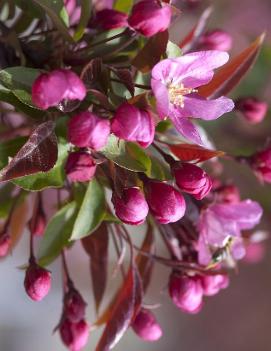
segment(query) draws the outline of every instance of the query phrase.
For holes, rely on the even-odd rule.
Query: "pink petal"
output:
[[[205,120],[212,120],[216,119],[222,115],[233,110],[234,104],[232,100],[226,97],[221,97],[217,99],[212,100],[208,100],[199,96],[195,94],[191,94],[184,97],[184,108],[179,108],[180,114],[184,117],[190,117],[201,118]]]
[[[170,117],[172,121],[179,133],[183,135],[188,140],[200,145],[203,145],[203,142],[199,133],[197,129],[191,121],[187,118],[183,118],[175,114],[174,115],[170,114]]]
[[[152,79],[151,82],[152,89],[156,99],[156,107],[158,114],[161,119],[163,119],[168,116],[169,110],[169,100],[168,91],[166,85],[165,85],[158,80]]]

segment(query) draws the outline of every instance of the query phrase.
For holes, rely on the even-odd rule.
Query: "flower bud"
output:
[[[95,150],[99,150],[105,146],[107,142],[110,132],[110,124],[109,120],[100,118],[91,112],[86,111],[78,114],[70,119],[68,126],[68,138],[70,142],[76,146],[81,147],[87,147],[91,148]]]
[[[159,32],[165,31],[169,27],[171,19],[171,7],[167,4],[163,3],[159,4],[159,2],[155,0],[142,0],[137,3],[133,6],[131,14],[128,20],[129,25],[135,30],[141,34],[147,37],[151,37]]]
[[[128,188],[124,188],[122,192],[121,196],[119,196],[115,193],[113,193],[112,200],[115,210],[116,216],[123,222],[127,224],[136,225],[142,224],[145,220],[148,214],[148,205],[143,194],[138,187],[130,187]]]
[[[4,257],[8,254],[11,242],[11,238],[9,234],[7,233],[2,233],[0,237],[0,257]]]
[[[46,224],[46,219],[45,215],[43,211],[39,211],[41,212],[38,212],[36,217],[35,220],[34,225],[31,231],[34,236],[42,236],[45,230]]]
[[[203,294],[207,296],[212,296],[216,294],[222,289],[226,289],[229,285],[229,279],[228,275],[216,274],[218,275],[210,275],[201,277],[202,284],[203,290]]]
[[[26,292],[31,299],[35,301],[40,301],[48,294],[51,287],[51,273],[47,270],[39,266],[35,263],[30,263],[29,267],[27,268],[25,276],[24,285]]]
[[[154,123],[153,119],[149,111],[140,109],[128,103],[123,103],[117,110],[114,117],[111,128],[113,133],[118,137],[127,141],[136,142],[144,148],[148,147],[152,142],[154,138],[154,134],[155,130]]]
[[[258,152],[251,156],[250,160],[250,164],[252,168],[260,180],[269,183],[271,183],[271,147],[270,147]]]
[[[264,258],[266,247],[265,247],[263,242],[250,242],[246,247],[246,253],[244,258],[244,262],[251,264],[255,264],[258,263]]]
[[[76,323],[83,319],[85,315],[86,305],[86,303],[79,292],[75,289],[73,288],[68,291],[69,292],[65,295],[64,304],[64,312],[65,316],[70,322],[75,323]]]
[[[85,182],[90,180],[94,177],[96,170],[96,165],[94,160],[90,154],[86,152],[82,151],[77,151],[79,152],[73,152],[69,154],[65,167],[65,169],[68,179],[72,182]]]
[[[89,336],[89,327],[88,323],[84,320],[82,320],[76,323],[73,323],[67,319],[65,319],[61,324],[59,328],[61,338],[64,344],[68,347],[70,351],[80,351],[87,344]]]
[[[232,36],[228,33],[224,31],[219,29],[215,29],[207,32],[202,35],[199,41],[199,46],[201,50],[212,50],[229,51],[232,47]]]
[[[141,309],[137,315],[135,319],[132,324],[132,327],[135,333],[141,338],[146,341],[155,341],[161,338],[161,337],[163,333],[161,328],[152,312],[146,309]]]
[[[266,113],[267,113],[268,105],[265,101],[260,100],[254,97],[249,97],[245,98],[242,98],[236,101],[236,102],[235,106],[237,111],[239,111],[242,115],[249,123],[254,124],[260,123],[265,117]]]
[[[108,30],[126,27],[128,26],[128,21],[127,23],[128,16],[127,14],[113,9],[104,9],[102,10],[97,12],[96,15],[96,23],[101,27],[106,30]]]
[[[177,307],[185,312],[189,313],[194,314],[199,312],[202,306],[203,291],[201,283],[200,278],[196,276],[192,277],[185,275],[181,275],[173,274],[170,276],[169,287],[169,293],[173,302]]]
[[[202,169],[194,164],[177,162],[172,168],[176,182],[178,186],[181,190],[194,196],[197,200],[201,200],[208,194],[212,187],[212,181],[208,174]]]
[[[223,185],[215,190],[215,192],[217,195],[217,200],[218,202],[227,203],[238,203],[241,201],[240,198],[240,192],[238,188],[234,185]]]
[[[32,100],[35,105],[44,111],[50,107],[56,106],[63,100],[84,100],[86,93],[86,89],[83,83],[79,77],[72,71],[63,69],[59,69],[48,73],[44,73],[39,76],[34,82],[32,88]]]
[[[171,186],[164,182],[154,181],[151,180],[146,182],[145,187],[146,199],[152,214],[159,222],[165,224],[175,222],[182,218],[185,212],[186,208],[185,200],[181,194]]]

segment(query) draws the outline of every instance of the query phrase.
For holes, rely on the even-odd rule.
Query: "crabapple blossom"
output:
[[[94,177],[96,170],[96,164],[94,160],[90,154],[86,152],[82,151],[77,151],[79,152],[73,152],[69,154],[65,167],[65,169],[68,179],[72,182],[85,182],[90,180]]]
[[[144,308],[142,308],[136,316],[136,317],[132,324],[132,328],[137,335],[142,339],[146,341],[155,341],[159,340],[162,336],[163,332],[154,315],[152,312]]]
[[[31,299],[35,301],[40,301],[48,294],[51,287],[51,273],[47,270],[39,266],[35,263],[30,263],[30,264],[26,271],[25,275],[24,284],[26,292]]]

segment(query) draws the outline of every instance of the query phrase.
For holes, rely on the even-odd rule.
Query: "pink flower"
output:
[[[89,335],[89,327],[88,323],[84,320],[82,320],[76,323],[73,323],[67,319],[63,320],[59,328],[61,338],[64,344],[68,347],[70,351],[79,351],[84,347],[85,347],[88,341]]]
[[[233,101],[225,97],[221,97],[217,99],[211,100],[206,99],[197,94],[197,88],[208,83],[212,80],[214,74],[213,69],[221,66],[227,62],[229,58],[227,52],[215,51],[202,51],[187,54],[177,58],[163,60],[154,66],[152,73],[151,86],[156,99],[156,103],[157,111],[161,119],[170,118],[179,132],[188,139],[198,144],[202,144],[201,138],[196,128],[190,121],[190,117],[199,118],[206,120],[212,120],[217,118],[233,109],[234,105]]]
[[[222,289],[226,289],[229,285],[229,279],[228,275],[216,274],[218,275],[208,275],[201,277],[202,284],[203,290],[203,294],[207,296],[212,296],[216,294]]]
[[[245,97],[247,98],[242,98],[236,101],[236,108],[249,123],[254,124],[260,123],[265,118],[268,108],[268,104],[264,101],[258,99],[254,97]]]
[[[199,41],[199,45],[200,49],[205,50],[212,50],[229,51],[232,47],[232,37],[230,34],[223,30],[219,29],[215,29],[207,32],[202,35]]]
[[[265,249],[266,249],[263,242],[250,242],[246,248],[246,253],[244,259],[245,262],[248,263],[252,264],[259,263],[263,258],[265,253]]]
[[[199,262],[204,265],[208,265],[211,261],[212,257],[212,252],[215,253],[220,249],[231,243],[230,247],[232,256],[236,259],[240,259],[244,256],[245,252],[241,236],[241,231],[247,229],[251,229],[260,222],[262,214],[262,209],[258,203],[250,200],[245,200],[238,203],[215,204],[211,205],[201,213],[199,223],[199,230],[200,234],[198,244]]]
[[[138,225],[143,223],[147,217],[149,208],[144,196],[140,189],[136,187],[131,187],[127,188],[124,188],[120,197],[115,193],[113,193],[112,199],[117,217],[125,223],[133,225]]]
[[[51,273],[47,270],[39,266],[35,263],[31,263],[29,267],[27,268],[25,276],[24,284],[26,292],[31,299],[35,301],[40,301],[48,294],[51,287]]]
[[[0,237],[0,257],[5,257],[8,253],[10,248],[11,242],[11,238],[9,234],[7,233],[2,233]]]
[[[83,319],[85,315],[86,305],[86,303],[81,295],[76,289],[72,288],[68,292],[65,296],[64,301],[64,312],[65,318],[67,318],[70,322],[75,323],[76,323]]]
[[[155,127],[154,126],[154,122],[150,112],[147,110],[138,109],[138,108],[128,103],[123,103],[116,111],[113,120],[111,128],[113,133],[118,137],[127,141],[136,142],[144,148],[148,147],[152,142],[154,138]]]
[[[182,195],[173,187],[163,182],[149,180],[145,183],[145,187],[146,199],[148,203],[150,210],[152,214],[160,223],[164,224],[176,222],[183,217],[186,209],[185,201]]]
[[[96,164],[92,157],[89,153],[81,151],[77,151],[79,152],[73,152],[69,154],[65,167],[65,169],[68,179],[72,182],[85,182],[90,180],[94,177],[96,170]]]
[[[99,150],[103,148],[106,144],[110,133],[110,124],[109,120],[100,118],[91,112],[86,111],[78,114],[70,119],[68,126],[68,138],[70,142],[76,146],[81,147],[87,147],[91,148],[95,150]]]
[[[256,153],[250,157],[250,164],[255,173],[260,180],[269,183],[271,183],[271,147],[268,147]]]
[[[132,327],[135,333],[142,339],[146,341],[155,341],[161,338],[161,337],[163,333],[161,328],[152,312],[146,309],[142,308],[137,315],[135,319],[132,324]]]
[[[128,15],[125,13],[112,9],[104,9],[102,10],[97,12],[96,15],[96,23],[101,27],[106,30],[121,28],[129,26],[128,25]]]
[[[183,311],[188,313],[195,314],[199,312],[202,308],[203,290],[200,278],[196,276],[191,277],[186,275],[172,273],[174,274],[171,274],[168,287],[170,296],[173,302],[177,307]]]
[[[39,76],[34,82],[32,88],[32,100],[35,105],[44,111],[50,107],[56,106],[63,100],[84,100],[86,93],[86,89],[83,83],[79,77],[72,71],[63,69],[59,69],[48,73],[44,73]]]
[[[159,32],[165,31],[169,27],[171,19],[171,7],[167,4],[159,2],[155,0],[142,0],[133,6],[131,15],[128,20],[129,25],[135,30],[141,34],[147,37],[151,37]]]
[[[72,26],[78,23],[80,19],[81,13],[81,7],[79,6],[77,6],[77,4],[76,0],[64,0],[64,4],[69,17],[69,25]]]
[[[197,200],[201,200],[208,194],[212,187],[212,181],[206,172],[196,165],[188,163],[177,162],[172,168],[176,182],[176,183],[181,190],[194,196]]]

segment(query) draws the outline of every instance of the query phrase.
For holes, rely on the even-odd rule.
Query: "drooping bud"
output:
[[[59,329],[60,335],[63,342],[69,349],[71,351],[79,351],[87,344],[89,336],[89,327],[88,323],[84,320],[82,320],[76,323],[73,323],[67,319],[65,319],[65,320],[61,322]]]
[[[185,200],[181,194],[173,187],[163,182],[150,180],[145,183],[145,187],[146,199],[148,203],[151,212],[154,217],[161,223],[165,224],[175,222],[182,218],[185,212],[186,208]]]
[[[249,123],[254,124],[260,123],[265,117],[267,112],[268,106],[268,104],[264,101],[258,99],[254,97],[247,97],[237,100],[235,106],[237,111],[239,111],[242,115]]]
[[[215,192],[217,196],[217,200],[218,202],[227,203],[238,203],[241,201],[240,198],[240,192],[238,188],[234,185],[233,184],[229,185],[224,185],[216,189]]]
[[[71,288],[65,296],[64,301],[64,314],[65,316],[70,322],[75,323],[79,322],[81,320],[85,317],[86,303],[80,293],[74,288]]]
[[[181,163],[177,162],[172,168],[176,182],[178,186],[181,190],[194,196],[197,200],[201,200],[208,194],[212,187],[212,181],[210,177],[204,170],[197,166],[193,164],[187,163]]]
[[[203,290],[203,294],[207,296],[212,296],[216,294],[222,289],[226,289],[229,285],[229,279],[228,275],[216,274],[218,275],[208,275],[201,277]]]
[[[123,103],[116,111],[112,124],[111,128],[113,133],[118,137],[127,141],[136,142],[144,148],[148,147],[152,142],[154,138],[154,130],[155,132],[154,122],[150,112],[147,110],[143,110],[136,107],[128,103]]]
[[[171,274],[168,289],[169,287],[169,293],[173,302],[177,307],[185,312],[189,313],[194,314],[199,312],[202,306],[203,290],[200,278],[196,276],[192,277],[186,275],[176,274]]]
[[[126,27],[128,26],[128,15],[125,13],[112,9],[104,9],[102,10],[97,12],[96,15],[96,21],[97,25],[106,30],[108,30]]]
[[[65,169],[68,179],[72,182],[85,182],[90,180],[94,177],[96,170],[96,165],[94,160],[90,154],[86,152],[82,151],[77,151],[79,152],[73,152],[69,154],[65,167]]]
[[[25,276],[24,285],[26,292],[31,299],[35,301],[41,301],[49,292],[51,285],[51,273],[47,270],[41,267],[35,263],[30,263],[30,264],[26,271]]]
[[[42,236],[45,230],[46,224],[47,224],[45,214],[43,211],[39,211],[35,219],[34,225],[31,231],[34,236]]]
[[[160,3],[155,0],[142,0],[137,3],[133,6],[131,14],[128,20],[129,25],[135,30],[141,34],[147,37],[151,37],[159,32],[165,31],[169,27],[172,13],[169,5],[164,3]]]
[[[250,164],[252,168],[260,180],[269,183],[271,183],[271,147],[267,147],[267,148],[261,151],[257,152],[253,155],[251,156],[250,160]]]
[[[199,41],[199,48],[202,50],[212,50],[229,51],[232,47],[232,37],[230,34],[223,30],[219,29],[214,29],[216,30],[211,30],[207,32],[202,35]]]
[[[9,234],[7,233],[2,233],[0,236],[0,257],[4,257],[8,254],[11,242],[11,238]]]
[[[86,89],[83,83],[79,77],[73,72],[69,70],[63,69],[59,69],[48,73],[44,73],[39,76],[34,82],[32,88],[32,100],[35,105],[44,111],[50,107],[56,106],[63,100],[84,100],[86,93]]]
[[[70,119],[68,126],[68,138],[71,143],[79,147],[87,147],[91,148],[95,150],[99,150],[105,146],[107,142],[110,132],[110,124],[109,120],[100,118],[91,112],[86,111],[78,114]]]
[[[135,333],[142,339],[146,341],[155,341],[161,338],[163,332],[154,315],[151,311],[142,308],[137,315],[135,319],[132,324],[132,327]]]
[[[112,198],[113,205],[114,203],[115,212],[117,216],[122,222],[133,225],[138,225],[143,223],[148,214],[149,208],[144,196],[140,189],[136,187],[130,187],[128,188],[124,188],[122,192],[121,196],[119,196],[114,192]]]

